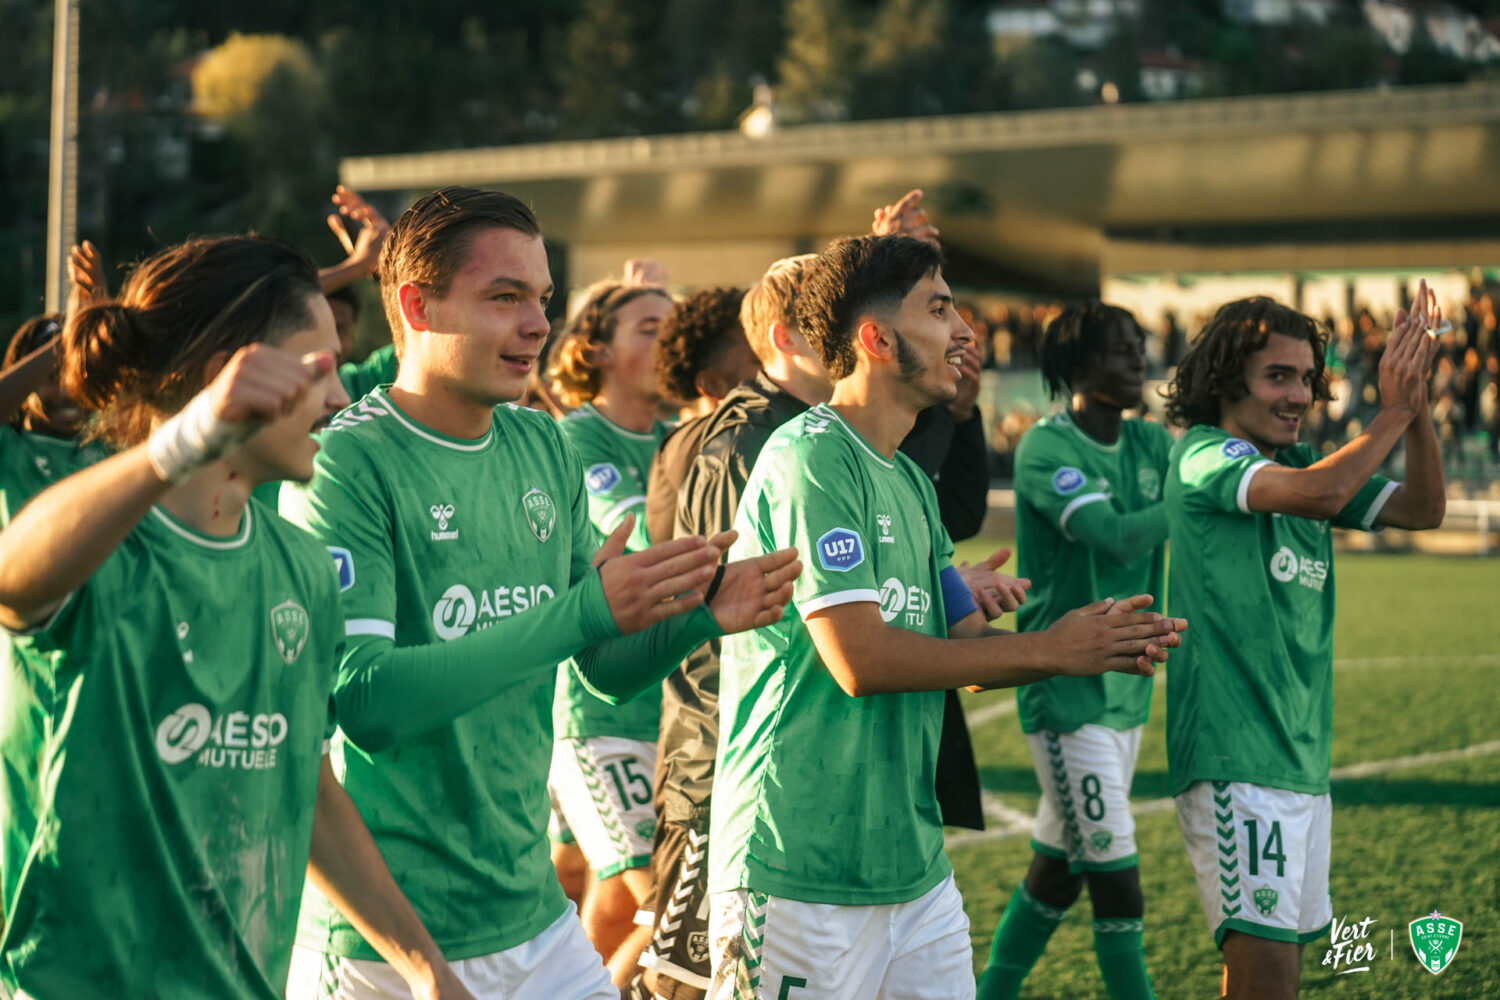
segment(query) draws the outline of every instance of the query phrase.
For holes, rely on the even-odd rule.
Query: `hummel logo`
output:
[[[878,540],[879,543],[889,543],[894,544],[894,539],[890,536],[890,532],[892,521],[892,517],[888,514],[879,514],[876,519],[881,531],[881,535]]]
[[[448,529],[449,518],[453,517],[455,513],[455,507],[451,504],[433,504],[428,511],[437,522],[438,530],[431,532],[431,539],[435,541],[440,540],[456,540],[459,534],[457,529],[450,531]]]

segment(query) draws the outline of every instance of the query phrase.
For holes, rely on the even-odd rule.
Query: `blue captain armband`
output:
[[[940,582],[945,611],[946,625],[950,628],[974,612],[978,609],[969,588],[956,568],[950,565],[943,569],[940,575]]]

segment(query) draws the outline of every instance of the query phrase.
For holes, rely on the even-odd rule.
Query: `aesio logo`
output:
[[[433,627],[440,639],[447,640],[455,639],[465,635],[474,622],[476,615],[476,603],[473,595],[469,588],[461,584],[455,584],[447,589],[434,607],[433,618]]]
[[[1282,546],[1273,556],[1270,562],[1270,571],[1273,578],[1284,583],[1292,581],[1297,575],[1299,560],[1295,553],[1288,547]]]

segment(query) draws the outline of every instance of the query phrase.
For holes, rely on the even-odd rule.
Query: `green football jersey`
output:
[[[597,545],[587,517],[582,466],[549,415],[515,406],[496,407],[491,430],[478,440],[457,439],[420,425],[378,389],[337,416],[324,434],[312,483],[283,487],[281,513],[331,547],[340,565],[349,658],[363,643],[385,638],[404,648],[450,641],[551,600],[589,572]],[[362,749],[341,730],[334,742],[334,765],[380,847],[390,871],[448,959],[492,954],[530,940],[565,912],[566,902],[551,865],[546,830],[550,804],[545,785],[553,745],[552,712],[555,674],[540,673],[423,735],[377,752]],[[298,942],[317,951],[361,959],[379,957],[330,903],[309,886]]]
[[[1167,728],[1170,792],[1176,796],[1195,780],[1239,781],[1315,795],[1328,792],[1332,711],[1332,636],[1335,600],[1331,525],[1369,531],[1397,484],[1377,474],[1331,522],[1249,510],[1250,478],[1269,461],[1252,445],[1214,426],[1196,425],[1173,447],[1166,489],[1172,551],[1169,582],[1172,611],[1192,624],[1169,664]],[[1322,459],[1314,448],[1303,443],[1276,453],[1275,464],[1303,469]]]
[[[387,344],[370,353],[363,361],[356,363],[346,363],[339,366],[338,376],[352,402],[356,402],[379,386],[394,382],[397,373],[398,365],[393,344]]]
[[[1108,446],[1092,439],[1064,413],[1043,419],[1026,432],[1017,448],[1015,480],[1019,575],[1033,582],[1025,603],[1017,610],[1020,631],[1043,631],[1068,611],[1100,600],[1149,593],[1162,600],[1165,545],[1158,546],[1123,566],[1073,538],[1067,530],[1070,518],[1093,503],[1105,503],[1120,514],[1141,510],[1160,501],[1173,439],[1163,427],[1140,419],[1123,421],[1119,440]],[[1071,732],[1088,723],[1123,730],[1146,722],[1152,688],[1152,679],[1115,672],[1091,677],[1055,677],[1016,688],[1022,731]]]
[[[645,520],[646,483],[653,458],[668,428],[658,421],[649,433],[632,432],[607,419],[591,404],[585,404],[560,421],[559,427],[576,450],[583,464],[590,520],[603,537],[611,533],[628,513],[637,517],[627,547],[636,552],[649,546]],[[554,708],[555,737],[559,738],[617,737],[655,743],[659,734],[661,698],[646,695],[619,706],[612,706],[588,692],[569,662],[559,667]]]
[[[7,524],[26,502],[55,482],[108,456],[109,450],[99,443],[82,444],[76,439],[66,439],[19,430],[9,425],[0,425],[0,524]]]
[[[723,642],[719,706],[721,723],[711,825],[709,892],[745,888],[807,902],[855,905],[907,902],[930,890],[952,870],[943,846],[934,770],[944,710],[944,692],[894,693],[855,698],[844,693],[818,655],[803,619],[821,609],[852,602],[871,602],[887,624],[936,637],[947,636],[939,574],[951,563],[952,545],[942,525],[932,484],[910,458],[881,456],[826,404],[794,418],[771,435],[746,484],[735,523],[740,535],[730,557],[744,558],[796,545],[804,567],[785,615],[774,625],[728,637]]]
[[[12,639],[14,657],[3,683],[5,767],[0,772],[6,925],[0,957],[0,995],[20,988],[31,996],[271,999],[283,996],[305,876],[323,748],[332,731],[331,696],[342,637],[335,570],[325,547],[252,502],[234,538],[203,537],[156,507],[46,625]],[[38,737],[30,748],[17,746],[13,706],[20,700],[34,706],[43,724],[34,729],[21,719],[19,733]],[[35,789],[20,781],[14,751],[27,752],[40,773]],[[24,842],[8,832],[30,820]]]

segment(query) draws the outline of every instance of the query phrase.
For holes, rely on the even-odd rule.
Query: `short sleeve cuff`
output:
[[[1083,507],[1096,502],[1109,500],[1108,494],[1098,492],[1080,495],[1068,503],[1059,516],[1059,527],[1064,536],[1070,541],[1074,540],[1072,535],[1067,530],[1068,521],[1075,512]]]
[[[345,620],[345,633],[347,637],[364,636],[377,636],[395,641],[395,626],[393,622],[379,619],[367,618]]]
[[[1361,521],[1361,528],[1365,531],[1377,531],[1381,529],[1376,526],[1377,518],[1390,498],[1401,483],[1394,481],[1386,483],[1369,507]]]
[[[1254,476],[1260,469],[1273,463],[1267,459],[1261,459],[1246,469],[1241,478],[1237,489],[1236,498],[1237,508],[1244,514],[1253,514],[1248,503],[1248,493],[1251,482]]]
[[[852,589],[826,594],[818,595],[796,605],[799,615],[804,620],[812,614],[830,607],[851,603],[874,603],[878,605],[880,601],[880,592],[873,589]]]

